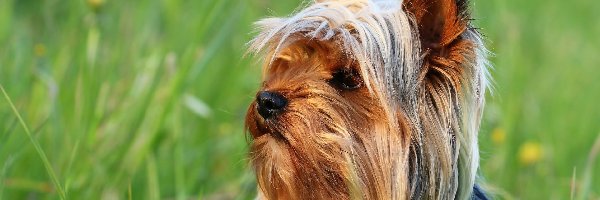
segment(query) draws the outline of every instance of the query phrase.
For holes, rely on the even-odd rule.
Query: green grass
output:
[[[31,0],[0,0],[0,83],[7,94],[0,99],[0,199],[60,199],[64,196],[68,199],[202,199],[206,198],[251,199],[255,193],[255,183],[246,158],[247,142],[243,128],[243,116],[259,83],[259,66],[250,58],[242,58],[245,43],[252,37],[252,22],[266,15],[286,15],[299,5],[298,1],[253,0],[185,1],[158,0],[138,1],[105,1],[94,6],[87,1]],[[600,199],[600,161],[594,162],[593,144],[600,133],[600,107],[596,104],[600,96],[600,65],[600,23],[597,19],[600,2],[581,0],[548,3],[541,0],[477,0],[474,7],[478,24],[487,37],[488,45],[493,54],[495,90],[489,97],[480,138],[482,149],[482,173],[487,187],[501,199],[570,199],[572,192],[575,199]],[[525,162],[521,151],[527,151],[534,156]]]
[[[57,178],[55,173],[45,153],[40,146],[37,140],[33,138],[29,129],[18,111],[15,107],[12,101],[4,89],[4,87],[0,84],[0,89],[5,98],[14,112],[15,116],[17,117],[25,132],[41,159],[47,172],[51,179],[61,199],[65,199],[66,197],[64,190]]]

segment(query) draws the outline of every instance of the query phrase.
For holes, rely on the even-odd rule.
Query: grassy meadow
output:
[[[300,4],[298,0],[228,0],[208,1],[156,0],[134,1],[100,0],[0,0],[0,184],[0,199],[253,199],[256,186],[246,158],[248,147],[243,127],[245,111],[259,85],[259,67],[252,57],[242,58],[246,43],[252,36],[252,22],[262,17],[287,15]],[[530,0],[474,0],[475,22],[486,36],[488,46],[492,53],[494,88],[488,102],[480,134],[483,185],[499,199],[600,199],[600,107],[597,102],[600,97],[600,2],[589,0],[556,1]]]

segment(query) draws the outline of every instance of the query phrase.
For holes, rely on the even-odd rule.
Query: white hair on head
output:
[[[423,87],[423,58],[419,32],[411,15],[403,10],[402,1],[396,0],[317,0],[315,3],[287,18],[267,18],[256,23],[260,33],[249,44],[250,51],[257,53],[264,53],[267,68],[284,48],[300,40],[331,41],[339,45],[341,51],[351,56],[360,63],[360,73],[370,91],[379,99],[390,119],[397,118],[399,112],[404,113],[412,126],[411,147],[406,154],[411,158],[403,163],[406,168],[397,167],[390,176],[401,176],[408,169],[409,173],[408,193],[405,197],[420,199],[470,199],[475,181],[479,163],[477,136],[484,103],[484,94],[488,84],[487,53],[479,34],[473,29],[466,29],[461,36],[471,42],[474,47],[473,54],[460,65],[464,70],[460,84],[462,89],[460,94],[449,84],[437,92],[445,99],[439,100],[436,96],[423,99],[427,92]],[[390,197],[398,198],[404,196],[391,194]]]

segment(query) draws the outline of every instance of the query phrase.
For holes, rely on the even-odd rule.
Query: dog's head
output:
[[[440,199],[467,198],[471,193],[478,164],[477,133],[486,83],[485,52],[478,34],[470,27],[465,0],[408,0],[404,2],[393,0],[340,0],[336,1],[319,1],[288,18],[268,18],[257,23],[261,32],[250,44],[251,50],[264,56],[263,84],[247,114],[246,125],[252,137],[251,160],[257,174],[260,196],[270,199],[328,199],[335,198],[398,199],[417,198]]]

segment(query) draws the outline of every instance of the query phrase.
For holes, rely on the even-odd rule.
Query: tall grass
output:
[[[61,199],[65,199],[66,197],[65,193],[60,183],[57,178],[56,174],[49,161],[44,150],[40,146],[38,141],[34,138],[32,136],[29,128],[22,118],[19,112],[15,107],[12,101],[6,92],[3,86],[0,84],[0,89],[2,93],[9,105],[13,111],[19,122],[22,126],[26,134],[37,153],[42,161],[47,172],[55,187],[56,188]],[[4,169],[3,172],[4,175]]]
[[[246,158],[247,142],[243,128],[243,117],[259,83],[259,66],[251,59],[242,57],[246,43],[252,36],[251,23],[260,17],[270,15],[286,15],[299,5],[299,1],[243,0],[196,1],[161,0],[131,1],[94,0],[78,1],[50,0],[0,0],[0,83],[5,91],[5,98],[0,98],[0,199],[251,199],[255,193],[255,183]],[[600,130],[600,109],[595,101],[600,97],[599,71],[600,27],[595,11],[600,9],[600,3],[582,0],[547,3],[543,0],[475,1],[476,21],[488,38],[495,68],[493,72],[496,90],[489,100],[480,139],[483,151],[482,171],[487,187],[501,199],[568,199],[573,191],[577,199],[600,199],[600,167],[593,163],[592,145]],[[574,167],[578,172],[572,182]]]
[[[600,108],[596,101],[600,96],[600,84],[597,80],[600,75],[599,67],[600,57],[595,56],[600,50],[600,38],[594,36],[600,34],[600,23],[593,18],[600,3],[582,0],[548,3],[541,1],[480,1],[476,3],[477,21],[483,28],[483,32],[488,36],[489,46],[495,54],[492,60],[495,68],[493,74],[496,81],[497,92],[489,98],[481,139],[483,152],[483,175],[493,187],[520,199],[566,199],[570,197],[571,180],[573,169],[582,172],[588,164],[587,158],[595,139],[600,132]],[[574,188],[589,187],[590,194],[584,199],[600,199],[600,166],[589,165],[591,173],[579,173]],[[492,135],[505,133],[505,139],[494,142]],[[591,180],[591,185],[583,184],[583,180]]]

